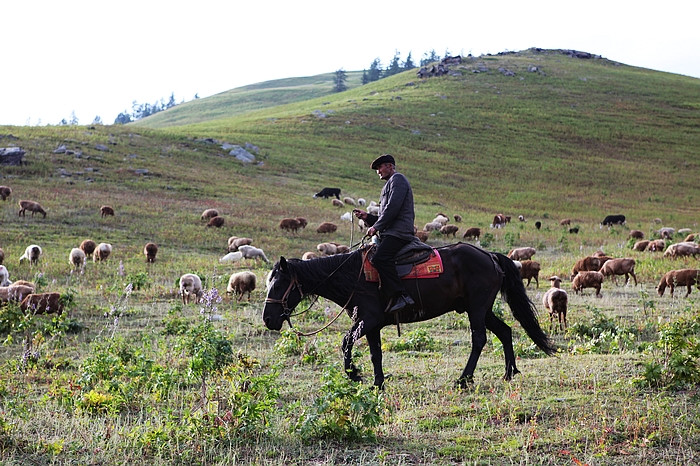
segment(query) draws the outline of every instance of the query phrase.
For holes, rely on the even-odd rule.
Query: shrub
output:
[[[403,337],[396,341],[387,343],[383,346],[385,350],[390,351],[435,351],[440,347],[433,337],[429,335],[425,329],[420,328],[413,331],[409,332]]]

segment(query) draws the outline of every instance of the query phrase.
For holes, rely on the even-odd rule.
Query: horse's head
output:
[[[295,276],[290,269],[289,264],[283,256],[280,260],[274,267],[268,278],[267,296],[263,310],[263,320],[268,329],[275,330],[280,330],[285,320],[291,325],[290,318],[291,313],[301,300],[303,296],[300,285]]]

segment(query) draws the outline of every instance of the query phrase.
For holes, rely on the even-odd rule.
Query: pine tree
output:
[[[429,53],[424,53],[423,57],[420,62],[420,66],[425,66],[431,63],[436,62],[440,60],[440,58],[437,54],[433,48]]]
[[[334,92],[342,92],[347,90],[346,79],[347,81],[347,74],[342,68],[335,71],[334,80]]]
[[[402,68],[404,69],[402,70],[410,70],[415,68],[416,67],[412,60],[411,52],[410,51],[406,59],[406,60],[403,64]]]
[[[381,65],[379,58],[375,58],[375,60],[371,63],[370,68],[368,74],[368,78],[369,82],[375,81],[379,80],[382,76],[382,72]]]
[[[394,75],[400,72],[401,72],[400,59],[400,53],[396,50],[394,55],[391,61],[391,63],[385,73],[387,77],[388,76]]]

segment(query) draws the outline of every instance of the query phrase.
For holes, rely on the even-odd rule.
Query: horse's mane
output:
[[[303,283],[308,283],[303,291],[309,294],[321,294],[317,288],[332,288],[332,292],[341,296],[349,296],[355,289],[358,281],[362,259],[362,250],[357,250],[351,253],[334,255],[311,260],[289,259],[288,263],[291,272]]]

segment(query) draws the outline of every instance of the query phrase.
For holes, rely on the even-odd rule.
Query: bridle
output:
[[[301,297],[300,299],[303,299],[304,295],[301,288],[301,285],[297,279],[296,275],[292,275],[290,282],[286,290],[283,295],[281,299],[277,299],[266,297],[264,303],[281,304],[282,308],[282,312],[281,315],[282,319],[287,321],[291,328],[292,326],[290,318],[292,314],[292,309],[289,308],[288,302],[288,298],[291,292],[295,288],[297,288],[299,292]]]

